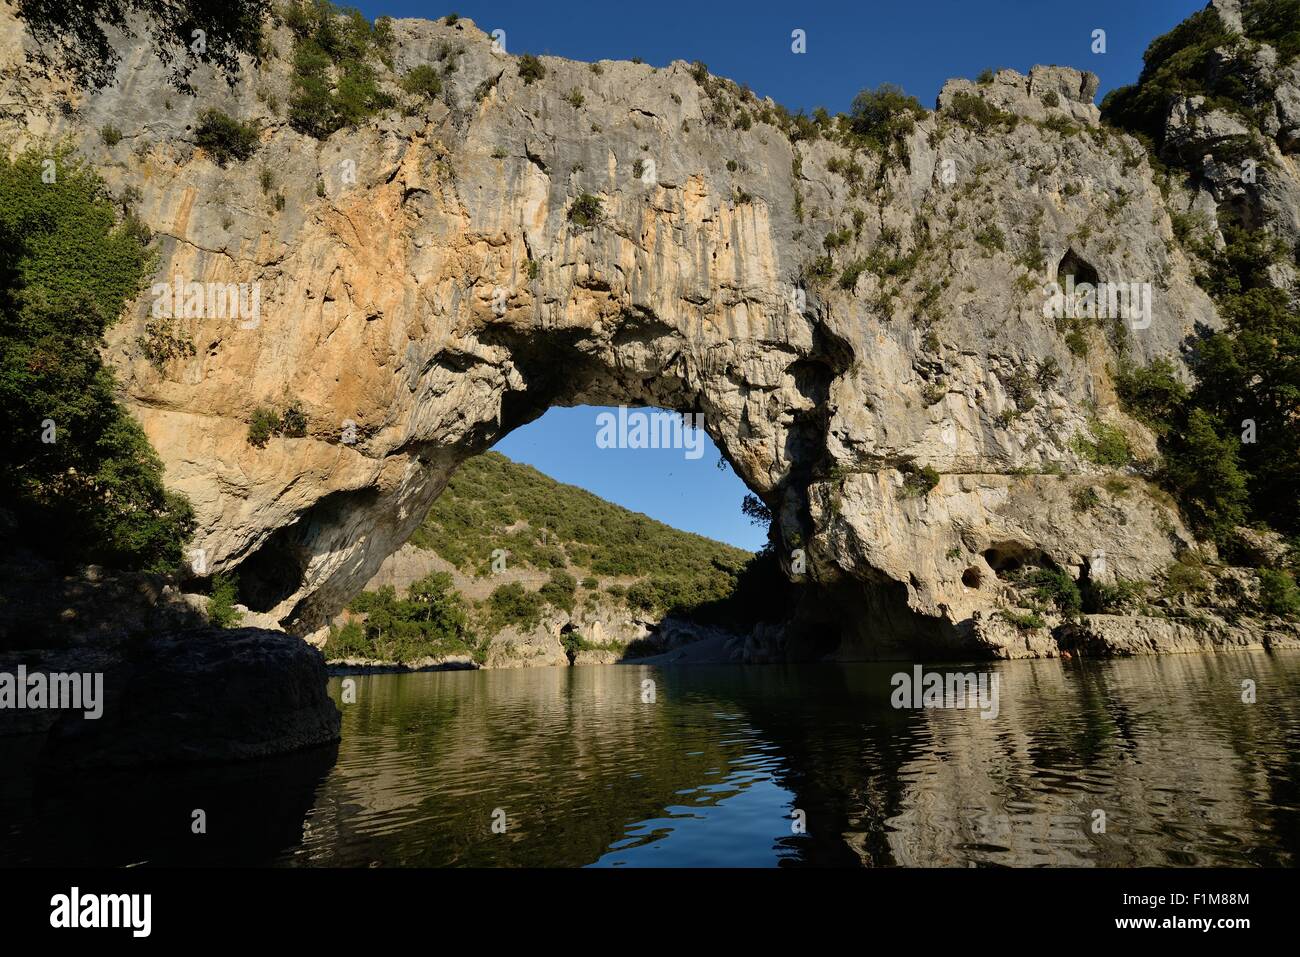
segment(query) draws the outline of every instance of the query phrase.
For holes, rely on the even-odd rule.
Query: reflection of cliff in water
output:
[[[784,751],[792,771],[782,780],[809,812],[810,827],[831,825],[864,864],[917,866],[1034,865],[1074,866],[1293,865],[1300,849],[1300,771],[1296,757],[1300,728],[1300,657],[1260,653],[1148,658],[1108,662],[1037,661],[996,664],[1001,684],[1000,715],[984,721],[975,710],[894,711],[887,703],[892,666],[785,670],[765,681],[759,668],[737,675],[751,722]],[[1249,678],[1259,687],[1255,705],[1241,702],[1242,681]],[[1105,813],[1105,833],[1093,833],[1097,810]]]
[[[4,789],[0,794],[0,862],[6,865],[24,864],[85,866],[266,864],[301,840],[304,819],[320,786],[338,756],[336,744],[256,761],[200,767],[171,767],[53,777],[34,773],[31,762],[38,740],[0,738],[0,759],[6,768]],[[206,833],[194,833],[195,810],[203,811]]]
[[[552,866],[674,864],[985,866],[1294,865],[1300,845],[1300,655],[1258,653],[1099,662],[1028,661],[969,666],[960,671],[996,670],[1000,680],[997,718],[985,721],[976,710],[897,710],[889,704],[895,664],[679,667],[602,666],[357,677],[355,703],[344,705],[342,745],[249,764],[37,782],[22,770],[21,739],[1,740],[0,863],[93,863]],[[207,835],[191,834],[193,810],[206,811]],[[808,834],[791,833],[792,810],[806,814]],[[1241,702],[1244,679],[1257,683],[1257,703]],[[1105,833],[1092,830],[1095,811],[1105,811]],[[491,829],[497,809],[505,814],[505,834]]]
[[[743,723],[718,714],[710,698],[680,706],[670,703],[660,673],[633,665],[358,676],[355,703],[344,706],[344,753],[307,822],[303,844],[285,863],[347,865],[579,866],[593,862],[624,835],[629,823],[661,815],[665,807],[686,800],[680,792],[702,784],[724,785],[700,797],[706,803],[721,801],[746,783],[725,784],[730,761],[743,757],[749,744],[723,729],[738,731]],[[642,679],[659,678],[655,702],[642,701]],[[492,833],[493,813],[505,811],[506,833]],[[775,831],[789,824],[776,819]]]

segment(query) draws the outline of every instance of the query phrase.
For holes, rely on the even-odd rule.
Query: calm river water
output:
[[[1296,865],[1300,843],[1300,654],[1262,652],[1093,662],[1029,661],[962,667],[998,675],[998,715],[985,719],[978,710],[892,708],[892,676],[908,666],[883,665],[654,668],[628,665],[355,677],[355,703],[345,704],[341,745],[260,764],[87,782],[78,790],[36,788],[13,773],[0,791],[0,863],[246,863],[297,866],[989,866]],[[194,808],[205,809],[208,833],[196,836],[189,825]],[[1255,703],[1242,701],[1246,680],[1255,682]],[[335,678],[330,693],[341,701],[343,680]]]

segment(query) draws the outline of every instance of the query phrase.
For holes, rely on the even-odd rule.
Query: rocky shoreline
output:
[[[250,628],[227,630],[209,628],[156,634],[101,646],[0,653],[0,673],[43,682],[48,690],[39,707],[0,707],[0,738],[25,737],[42,740],[35,761],[42,770],[57,774],[99,769],[217,763],[267,757],[334,743],[340,739],[341,714],[328,694],[324,657],[300,639],[283,633]],[[103,690],[96,717],[88,717],[84,706],[72,708],[54,698],[55,675],[62,684],[93,678]]]

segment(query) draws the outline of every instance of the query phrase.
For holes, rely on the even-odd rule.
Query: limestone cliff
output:
[[[6,7],[0,43],[0,126],[13,147],[69,136],[156,235],[159,282],[258,283],[258,319],[176,319],[195,352],[155,364],[140,349],[153,299],[146,293],[109,343],[127,401],[166,463],[168,482],[194,502],[204,574],[238,567],[259,620],[304,635],[319,630],[409,537],[458,464],[556,404],[647,405],[703,413],[707,429],[738,474],[773,509],[776,550],[809,586],[791,649],[852,656],[936,652],[1051,653],[1010,630],[1001,638],[981,623],[1006,600],[998,572],[1031,556],[1091,581],[1151,580],[1193,541],[1174,505],[1131,466],[1115,482],[1081,450],[1108,423],[1144,458],[1154,455],[1153,436],[1118,409],[1111,371],[1118,357],[1176,356],[1188,335],[1221,323],[1175,239],[1171,214],[1247,201],[1256,215],[1295,236],[1300,206],[1295,75],[1280,83],[1267,177],[1254,189],[1220,178],[1163,196],[1142,143],[1099,122],[1095,77],[1057,66],[946,84],[936,108],[890,149],[853,151],[824,137],[794,141],[775,123],[775,105],[684,64],[584,63],[543,56],[544,77],[521,77],[519,60],[472,22],[396,21],[389,84],[402,105],[319,141],[286,122],[292,38],[283,24],[269,29],[273,54],[230,87],[212,71],[195,71],[196,97],[175,94],[148,46],[125,41],[116,82],[93,94],[54,88],[25,67],[26,34]],[[1150,323],[1083,323],[1068,338],[1044,310],[1044,283],[1075,279],[1151,283]],[[259,125],[256,155],[224,166],[194,142],[199,113],[207,107]],[[251,445],[248,424],[258,406],[285,408],[296,399],[306,416],[304,434]],[[439,67],[442,93],[428,102],[403,95],[393,81],[422,63]],[[1215,135],[1190,101],[1173,117],[1195,142]],[[570,213],[584,194],[600,201],[594,221]],[[1094,488],[1095,508],[1075,508],[1078,491]]]

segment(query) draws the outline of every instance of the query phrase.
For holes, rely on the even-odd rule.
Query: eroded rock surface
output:
[[[999,606],[1006,557],[1031,554],[1080,578],[1150,580],[1193,540],[1171,502],[1130,468],[1123,496],[1102,490],[1099,508],[1071,508],[1071,491],[1107,477],[1078,451],[1095,421],[1118,426],[1139,453],[1154,453],[1153,436],[1119,410],[1111,376],[1118,357],[1173,356],[1195,330],[1221,324],[1172,234],[1171,213],[1228,200],[1222,186],[1165,199],[1137,140],[1099,125],[1094,76],[1058,66],[999,72],[989,84],[952,80],[900,150],[850,152],[824,139],[794,143],[761,118],[740,130],[686,64],[581,63],[545,56],[546,77],[530,85],[476,24],[396,20],[395,74],[435,60],[443,43],[459,51],[440,98],[407,116],[398,109],[317,142],[286,122],[291,36],[281,27],[271,35],[277,54],[231,87],[200,70],[196,99],[169,90],[162,67],[144,45],[126,45],[117,82],[92,96],[49,88],[23,66],[24,33],[6,9],[0,55],[6,133],[17,146],[69,136],[119,194],[137,190],[137,211],[159,241],[158,279],[260,284],[258,320],[178,319],[196,352],[155,367],[140,350],[150,295],[113,332],[110,353],[129,403],[164,460],[169,484],[194,502],[206,574],[238,568],[257,618],[305,636],[320,629],[407,539],[458,464],[556,404],[646,404],[705,414],[706,427],[739,476],[774,509],[777,550],[811,587],[790,644],[846,657],[982,649],[973,622]],[[1043,308],[1043,284],[1066,276],[1153,284],[1151,323],[1121,331],[1090,326],[1072,349]],[[222,167],[193,142],[198,113],[209,106],[261,125],[255,158]],[[307,414],[306,435],[250,445],[247,427],[255,407],[282,408],[297,399]],[[1276,146],[1270,176],[1255,194],[1265,215],[1281,216],[1296,192],[1295,160]],[[955,114],[966,96],[1020,120],[980,130]],[[1169,122],[1197,130],[1188,139],[1226,133],[1189,101]],[[812,275],[828,232],[848,231],[829,278]],[[581,227],[567,215],[582,193],[600,199],[600,221]],[[938,471],[936,487],[909,495],[906,477],[922,466]],[[1294,84],[1278,90],[1279,117],[1292,124]],[[97,132],[111,122],[123,135],[111,148]],[[868,259],[875,264],[843,276],[845,265]],[[910,258],[906,272],[876,267]]]

